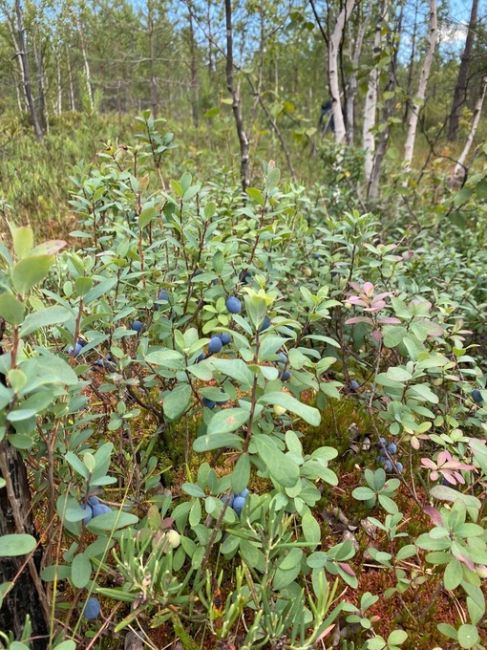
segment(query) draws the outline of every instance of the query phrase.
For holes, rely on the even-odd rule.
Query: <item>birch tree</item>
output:
[[[238,86],[235,85],[234,72],[233,43],[232,4],[232,0],[225,0],[226,49],[226,82],[228,91],[232,99],[232,107],[240,149],[240,173],[242,188],[244,193],[249,186],[250,182],[249,151],[249,140],[244,128],[241,106],[240,93]]]
[[[471,12],[465,45],[462,55],[453,97],[452,106],[449,118],[448,136],[449,140],[454,140],[457,135],[459,125],[460,111],[466,99],[468,78],[468,72],[475,36],[475,31],[477,22],[478,6],[478,0],[472,0]]]
[[[427,49],[425,57],[420,72],[417,92],[411,103],[408,123],[407,134],[404,147],[404,163],[406,171],[410,169],[413,156],[419,115],[422,106],[423,106],[426,95],[427,86],[438,38],[437,9],[436,0],[429,0],[429,17],[428,26]]]
[[[340,90],[338,64],[340,47],[342,40],[345,25],[350,16],[355,4],[355,0],[346,0],[346,1],[338,16],[333,30],[328,40],[328,81],[332,105],[335,133],[335,139],[337,144],[342,143],[346,137],[345,120],[344,122]]]
[[[487,89],[487,75],[482,78],[481,91],[474,108],[470,130],[463,149],[453,170],[450,181],[451,185],[461,184],[465,180],[467,169],[465,164],[469,153],[473,144],[479,125],[483,104]]]
[[[365,151],[365,160],[364,164],[365,178],[367,184],[369,183],[372,171],[375,146],[375,137],[374,132],[376,121],[380,58],[381,50],[382,32],[384,17],[387,10],[387,0],[383,0],[377,15],[374,33],[373,50],[374,63],[369,75],[368,87],[364,107],[363,132],[363,142],[362,146]]]

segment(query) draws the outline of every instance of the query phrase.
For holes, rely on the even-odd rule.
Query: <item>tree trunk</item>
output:
[[[35,105],[33,97],[27,47],[27,39],[26,39],[21,0],[15,0],[15,7],[17,35],[16,44],[18,52],[22,82],[29,112],[36,136],[39,141],[42,141],[44,134]]]
[[[152,0],[147,0],[147,28],[149,43],[150,73],[150,85],[151,107],[153,116],[156,117],[158,112],[158,96],[157,81],[155,73],[155,53],[154,30],[154,14],[153,16],[154,9]]]
[[[38,102],[39,110],[39,118],[41,122],[44,133],[48,133],[48,117],[46,99],[46,86],[45,82],[44,59],[42,48],[42,44],[37,45],[34,38],[34,57],[36,65],[37,73]]]
[[[81,48],[83,60],[85,76],[86,85],[86,89],[88,97],[90,112],[94,112],[94,103],[92,87],[91,76],[91,72],[86,49],[83,29],[80,17],[78,15],[77,20],[78,32],[79,32]]]
[[[233,37],[232,14],[232,4],[231,0],[225,0],[226,36],[226,78],[227,88],[232,98],[232,107],[240,148],[240,172],[242,188],[244,193],[249,186],[250,182],[249,157],[249,141],[244,128],[239,91],[238,87],[235,87],[233,73]]]
[[[191,81],[191,105],[193,126],[198,128],[198,87],[197,64],[197,60],[196,47],[194,33],[192,11],[190,5],[188,13],[189,28],[190,48],[190,59]]]
[[[66,45],[66,58],[68,74],[69,87],[69,91],[70,103],[71,111],[75,112],[76,110],[75,94],[74,89],[73,78],[71,64],[68,47]]]
[[[407,122],[409,113],[411,92],[414,68],[414,64],[416,53],[417,31],[418,4],[419,0],[416,0],[414,12],[414,16],[413,31],[411,39],[411,48],[406,88],[406,96],[404,118],[404,123]]]
[[[63,105],[62,99],[63,100],[62,82],[61,69],[61,53],[59,49],[56,54],[56,77],[57,91],[56,112],[59,117],[62,113]]]
[[[355,0],[347,0],[338,17],[333,30],[328,41],[328,81],[332,105],[332,109],[334,121],[335,139],[337,144],[342,143],[346,137],[346,131],[342,108],[339,84],[338,59],[339,51],[345,25],[350,16],[355,4]]]
[[[429,0],[429,29],[427,43],[427,50],[420,73],[418,88],[410,108],[410,114],[408,122],[408,129],[404,149],[404,161],[406,170],[410,169],[413,156],[419,113],[424,102],[426,94],[427,85],[430,73],[438,37],[436,0]]]
[[[394,33],[388,33],[388,46],[392,53],[389,66],[389,75],[387,84],[385,90],[387,97],[384,102],[384,106],[382,114],[381,122],[383,126],[379,136],[377,146],[374,155],[372,170],[367,189],[367,200],[376,201],[379,197],[379,184],[381,173],[382,163],[388,146],[391,126],[389,121],[394,112],[394,106],[396,99],[395,93],[397,82],[397,61],[401,35],[402,31],[402,23],[404,11],[404,2],[402,2]]]
[[[481,91],[474,108],[473,116],[470,131],[464,147],[454,168],[451,178],[451,184],[453,185],[462,184],[468,171],[465,165],[466,160],[472,146],[478,127],[480,120],[482,108],[487,89],[487,76],[483,76]]]
[[[477,21],[478,5],[478,0],[472,0],[471,13],[466,40],[458,72],[457,80],[454,91],[451,111],[449,116],[448,139],[452,141],[456,139],[459,126],[460,111],[462,106],[466,100],[468,71],[475,37],[475,30]]]
[[[349,77],[348,87],[349,86],[347,97],[345,110],[346,114],[347,130],[347,140],[348,144],[352,145],[354,140],[355,116],[355,102],[358,86],[357,74],[363,42],[367,25],[368,17],[364,16],[358,27],[353,52],[351,59],[352,65],[352,70]]]
[[[382,30],[382,26],[387,8],[387,0],[384,0],[379,8],[376,23],[374,34],[373,53],[374,64],[369,74],[369,79],[364,108],[363,131],[363,148],[365,152],[364,170],[365,174],[365,180],[368,186],[372,172],[375,146],[375,135],[373,131],[376,124],[377,105],[379,74],[379,58],[381,50]]]

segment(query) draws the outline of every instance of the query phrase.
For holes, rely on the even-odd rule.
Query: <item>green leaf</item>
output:
[[[137,523],[138,517],[132,514],[119,510],[100,515],[91,519],[87,526],[88,529],[92,532],[111,530],[116,530]]]
[[[467,649],[474,647],[480,640],[477,628],[470,624],[464,624],[459,627],[457,632],[458,638],[459,643],[462,648]]]
[[[81,552],[74,557],[71,567],[71,578],[73,585],[77,588],[84,588],[88,583],[90,579],[92,569],[90,560]]]
[[[72,640],[65,640],[59,644],[54,647],[54,650],[76,650],[76,643]]]
[[[241,449],[242,445],[242,440],[238,435],[230,433],[223,434],[217,434],[198,436],[193,443],[193,450],[198,453],[201,453],[212,450],[225,447]]]
[[[373,490],[367,487],[358,487],[353,490],[352,495],[356,500],[364,501],[370,499],[375,498],[376,494]]]
[[[28,226],[23,226],[19,227],[11,226],[10,229],[11,230],[13,246],[15,254],[18,259],[24,259],[32,249],[34,244],[33,230]]]
[[[407,395],[432,403],[436,404],[439,402],[439,398],[432,391],[427,384],[416,384],[412,385],[408,388]]]
[[[400,645],[406,641],[408,634],[403,630],[393,630],[389,635],[387,641],[388,645]]]
[[[60,306],[53,306],[48,308],[29,314],[23,323],[19,333],[21,337],[29,335],[38,329],[46,326],[63,323],[72,318],[72,313],[64,307]]]
[[[84,298],[85,305],[97,299],[106,294],[116,285],[117,281],[117,277],[111,277],[104,280],[95,286],[90,290],[86,294]]]
[[[214,414],[209,422],[207,431],[208,435],[230,433],[240,428],[249,418],[249,411],[241,408],[232,408],[228,409],[224,409],[219,412]]]
[[[47,276],[50,268],[56,259],[51,255],[38,255],[23,259],[14,266],[12,277],[14,288],[20,293],[25,294],[34,286]]]
[[[36,548],[37,542],[33,536],[26,534],[8,534],[0,537],[0,557],[14,557],[31,553]]]
[[[444,575],[444,585],[447,590],[452,591],[458,587],[462,580],[463,576],[463,569],[461,564],[457,559],[452,559],[446,567]]]
[[[271,475],[278,483],[284,487],[293,487],[297,482],[299,478],[299,466],[293,461],[291,457],[284,454],[277,446],[270,436],[260,434],[253,437],[253,442],[261,459],[267,467]]]
[[[263,395],[258,401],[260,403],[265,403],[274,405],[278,405],[295,414],[312,426],[316,427],[320,424],[321,418],[319,410],[314,407],[309,406],[301,402],[288,393],[278,391]]]
[[[473,496],[465,494],[447,486],[437,485],[430,490],[430,495],[439,500],[451,501],[454,502],[458,500],[464,503],[467,508],[480,509],[481,505],[480,500]]]
[[[9,324],[18,325],[23,321],[25,310],[24,305],[12,294],[6,291],[0,294],[0,314]]]
[[[240,456],[231,475],[231,483],[233,492],[237,494],[247,487],[250,477],[250,461],[248,453],[242,453]]]
[[[240,383],[243,389],[250,387],[253,381],[253,374],[244,361],[237,359],[230,359],[212,358],[209,363],[217,370],[230,377]]]
[[[190,401],[192,393],[190,385],[184,383],[176,386],[172,391],[168,391],[163,394],[163,407],[165,416],[170,420],[174,421],[180,417],[185,411]]]
[[[66,452],[65,457],[66,461],[70,464],[72,468],[86,480],[89,478],[89,473],[88,469],[84,463],[72,452]]]
[[[314,544],[319,544],[321,540],[321,532],[320,525],[308,509],[303,516],[301,522],[301,526],[305,540]]]

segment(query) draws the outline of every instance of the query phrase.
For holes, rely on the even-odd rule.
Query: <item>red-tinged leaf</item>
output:
[[[361,323],[361,322],[369,324],[373,324],[373,323],[372,319],[365,317],[352,317],[354,318],[347,319],[344,324],[352,324]]]
[[[330,632],[334,629],[335,625],[336,624],[331,624],[322,632],[316,640],[318,642],[323,639],[330,634]]]
[[[339,565],[345,572],[346,573],[352,577],[355,577],[355,574],[353,570],[349,564],[344,562],[338,562]]]
[[[427,514],[434,525],[439,526],[443,524],[441,515],[439,511],[437,509],[430,505],[426,505],[425,507],[424,505],[424,510],[425,514]]]
[[[55,255],[64,248],[67,244],[67,242],[63,240],[49,240],[42,243],[35,247],[30,253],[30,255]]]

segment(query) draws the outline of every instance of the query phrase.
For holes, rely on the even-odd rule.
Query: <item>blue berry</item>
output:
[[[288,381],[291,377],[291,373],[287,370],[285,370],[280,373],[280,379],[283,381]]]
[[[383,465],[387,460],[387,458],[381,455],[378,455],[376,459],[379,464]]]
[[[136,332],[139,333],[143,330],[144,325],[143,324],[140,320],[134,320],[131,325],[131,329]]]
[[[233,501],[232,506],[237,515],[241,516],[240,515],[245,505],[246,501],[247,500],[243,497],[238,495],[234,497]]]
[[[168,302],[170,297],[169,298],[169,294],[166,290],[162,289],[159,293],[158,296],[158,300],[161,301]]]
[[[280,364],[286,364],[288,361],[288,356],[282,351],[277,354],[278,360],[277,362]]]
[[[99,616],[101,609],[99,601],[95,597],[90,597],[87,601],[84,610],[84,617],[90,621],[95,619]]]
[[[93,496],[88,497],[87,501],[90,506],[93,507],[99,504],[100,502],[99,498],[98,497],[93,495]]]
[[[226,304],[227,310],[232,314],[239,314],[241,311],[241,302],[238,298],[234,296],[231,296],[227,299]]]
[[[220,352],[222,348],[222,342],[219,336],[212,336],[209,343],[208,347],[208,351],[213,354],[216,353]]]
[[[482,403],[483,402],[483,398],[481,393],[480,390],[476,389],[475,389],[471,391],[471,396],[474,402],[478,403]]]
[[[81,507],[85,515],[82,520],[86,526],[93,517],[93,513],[92,508],[88,505],[82,505]]]
[[[201,352],[195,360],[196,363],[198,363],[202,361],[206,358],[206,354],[203,352]]]
[[[226,345],[230,343],[232,340],[232,339],[231,335],[225,332],[219,334],[219,337],[222,342],[222,345]]]
[[[398,473],[402,473],[404,468],[401,462],[396,462],[395,464],[395,468]]]
[[[92,507],[93,515],[93,517],[95,517],[112,512],[111,508],[108,506],[102,503],[98,503]]]
[[[202,402],[205,407],[212,409],[216,406],[216,402],[209,399],[205,397],[203,397]]]
[[[359,382],[354,379],[353,378],[350,382],[349,386],[351,391],[353,392],[357,391],[360,387],[360,386]]]
[[[267,315],[266,315],[259,329],[259,332],[262,332],[266,330],[270,327],[271,323],[271,321]]]
[[[387,445],[387,449],[390,454],[396,454],[397,452],[397,445],[394,443],[392,442]]]
[[[245,499],[248,497],[249,493],[249,492],[248,488],[244,488],[237,496],[241,497]]]
[[[68,355],[75,357],[77,357],[81,352],[83,347],[78,341],[73,348],[73,346],[70,346],[67,350]]]
[[[393,465],[391,461],[387,459],[383,464],[386,472],[392,472],[393,470]]]
[[[229,494],[226,494],[221,497],[221,501],[225,504],[226,504],[230,507],[232,507],[234,496]]]
[[[386,439],[384,437],[380,437],[379,440],[379,445],[382,449],[383,448],[386,446]]]

